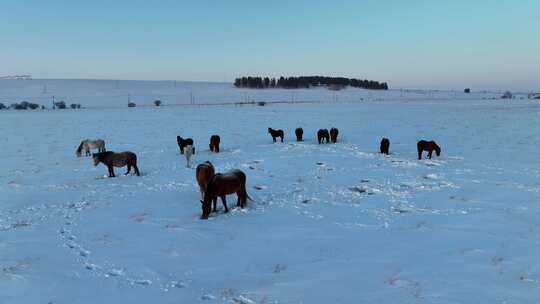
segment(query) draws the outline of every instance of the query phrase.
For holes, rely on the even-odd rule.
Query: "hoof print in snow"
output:
[[[216,298],[216,297],[210,294],[205,294],[201,296],[201,300],[215,300]]]
[[[233,302],[239,304],[255,304],[255,301],[252,300],[244,296],[240,295],[240,296],[233,298]]]
[[[88,263],[86,265],[85,263],[85,268],[88,270],[94,270],[98,269],[98,266],[94,264]]]
[[[119,269],[112,269],[106,273],[108,274],[106,275],[110,276],[114,276],[114,277],[123,275],[124,274],[123,270]]]
[[[175,281],[171,281],[169,285],[170,287],[179,288],[185,288],[186,286],[186,284],[185,283],[180,281],[181,282]]]
[[[411,211],[409,210],[398,207],[393,207],[391,208],[394,213],[405,214],[403,213],[408,213]]]
[[[262,190],[268,188],[265,186],[259,186],[257,185],[253,187],[254,189],[258,190]]]
[[[138,285],[142,285],[144,286],[151,285],[152,282],[149,280],[139,279],[137,280],[132,280],[131,283],[135,285],[135,284]]]
[[[286,265],[276,264],[274,268],[273,273],[279,273],[286,270],[287,268],[287,266]]]
[[[355,187],[350,187],[349,190],[355,192],[362,193],[366,193],[367,191],[368,190],[362,187],[354,186]]]

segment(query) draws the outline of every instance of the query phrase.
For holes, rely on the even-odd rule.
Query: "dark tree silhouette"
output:
[[[256,77],[248,76],[248,77],[235,78],[234,84],[236,87],[243,88],[282,88],[291,89],[316,87],[320,86],[331,87],[345,87],[349,86],[359,88],[378,90],[388,90],[388,84],[385,82],[380,82],[371,80],[351,79],[343,77],[310,76],[288,77],[284,77],[282,76],[278,79],[266,77],[262,78],[257,76]]]

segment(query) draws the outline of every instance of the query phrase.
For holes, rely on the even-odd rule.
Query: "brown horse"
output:
[[[196,179],[200,189],[201,196],[204,200],[204,195],[206,191],[208,185],[215,174],[215,170],[214,167],[211,162],[207,161],[206,162],[199,164],[196,169]],[[213,210],[216,211],[216,206],[217,198],[213,200]]]
[[[131,167],[133,167],[137,176],[141,176],[139,170],[137,166],[137,157],[135,153],[129,151],[118,153],[108,151],[104,152],[96,153],[92,154],[94,165],[97,166],[100,162],[107,166],[109,174],[109,177],[115,177],[113,167],[122,167],[127,166],[127,171],[125,175],[129,174],[131,170]]]
[[[272,129],[273,128],[268,128],[268,133],[272,136],[273,140],[273,142],[276,142],[276,137],[280,137],[281,141],[282,142],[283,142],[284,136],[284,131],[280,129],[276,130]]]
[[[303,139],[303,129],[301,128],[296,128],[295,133],[297,140],[298,141],[302,141]]]
[[[327,144],[328,143],[330,142],[330,137],[329,133],[327,129],[319,129],[317,133],[317,135],[318,143],[321,144],[325,139]]]
[[[210,138],[210,140],[209,147],[212,152],[216,152],[217,153],[219,152],[220,136],[218,135],[212,135]]]
[[[435,150],[437,156],[440,156],[441,150],[441,148],[437,145],[435,141],[429,141],[421,140],[417,142],[418,160],[422,159],[422,152],[427,150],[428,154],[428,158],[431,159],[433,150]]]
[[[235,169],[222,174],[220,173],[216,174],[207,185],[206,191],[203,200],[201,201],[202,207],[202,212],[201,219],[207,219],[211,211],[211,203],[217,201],[217,197],[221,198],[226,213],[229,211],[226,202],[226,195],[228,194],[237,193],[238,197],[237,205],[244,209],[247,199],[249,197],[246,190],[246,175],[241,170]]]
[[[337,138],[339,133],[339,130],[336,128],[331,128],[330,131],[330,135],[331,141],[332,143],[336,143],[337,142]]]
[[[180,153],[183,154],[184,154],[184,148],[189,145],[193,146],[194,148],[194,144],[193,139],[189,138],[185,138],[185,139],[180,136],[177,136],[177,143],[180,149]],[[193,147],[193,154],[195,153],[194,150],[195,151]]]
[[[388,155],[389,153],[390,142],[388,138],[382,138],[382,139],[380,143],[380,153]]]

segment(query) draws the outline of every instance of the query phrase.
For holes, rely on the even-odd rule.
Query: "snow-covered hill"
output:
[[[496,92],[474,91],[469,94],[463,93],[462,89],[453,91],[400,89],[393,89],[386,91],[369,90],[354,88],[348,88],[338,91],[329,90],[325,88],[297,89],[244,89],[236,88],[230,83],[163,81],[73,80],[36,79],[32,80],[0,80],[0,102],[7,104],[23,101],[35,102],[48,107],[52,106],[53,96],[56,101],[63,100],[68,104],[77,103],[89,108],[117,108],[126,107],[128,100],[134,102],[139,106],[153,106],[154,100],[161,100],[164,105],[195,104],[214,104],[258,101],[273,102],[348,102],[394,100],[416,101],[421,100],[477,100],[499,98],[504,92]],[[517,98],[526,98],[526,94],[517,94]]]

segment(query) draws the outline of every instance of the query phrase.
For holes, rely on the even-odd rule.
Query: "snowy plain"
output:
[[[127,108],[121,100],[112,108],[106,101],[111,92],[87,87],[94,97],[83,100],[86,109],[58,111],[0,111],[0,169],[0,303],[537,303],[540,296],[540,165],[538,157],[540,105],[527,100],[487,100],[493,95],[485,94],[466,99],[455,98],[456,92],[415,98],[397,91],[377,93],[360,90],[341,93],[339,101],[331,102],[316,94],[334,94],[317,88],[308,99],[321,99],[322,103],[272,104],[263,107],[234,105],[145,107]],[[193,163],[210,160],[219,172],[238,167],[247,174],[248,192],[253,199],[244,210],[235,208],[225,215],[220,204],[209,220],[200,220],[200,197],[192,169],[187,168],[176,143],[176,135],[193,138],[197,149]],[[94,167],[89,157],[75,158],[75,150],[81,138],[105,138],[108,150],[136,152],[142,176],[120,176],[124,168],[116,169],[118,178],[107,178],[105,166]],[[22,88],[0,81],[0,98],[6,100],[21,96],[44,98],[42,84]],[[442,147],[442,156],[431,160],[416,160],[416,140],[435,139]],[[338,144],[316,144],[316,130],[332,127],[340,128]],[[146,91],[134,82],[128,90],[151,105],[152,99],[172,93],[157,89]],[[242,102],[242,95],[229,88],[218,90],[211,83],[206,92]],[[220,134],[223,152],[215,154],[207,150],[210,134]],[[279,100],[292,94],[286,90],[259,92],[246,90],[252,94],[268,94],[259,98]],[[286,134],[285,143],[272,143],[267,127],[282,128]],[[391,140],[389,157],[378,154],[379,140],[384,136]],[[305,142],[294,142],[294,128],[303,126]],[[82,88],[73,88],[67,95],[71,102]],[[229,196],[229,207],[234,207],[237,198]],[[55,89],[49,82],[47,95]]]

